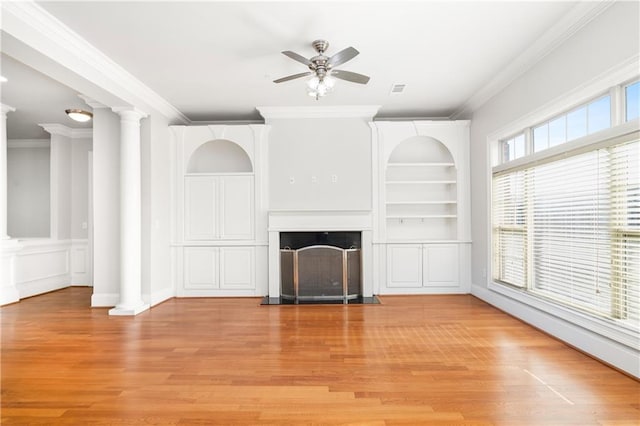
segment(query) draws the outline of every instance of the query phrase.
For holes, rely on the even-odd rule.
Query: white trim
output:
[[[93,137],[93,128],[71,128],[61,124],[55,123],[42,123],[37,125],[41,127],[47,132],[53,135],[55,134],[67,137],[74,139],[89,138]]]
[[[261,106],[256,108],[265,119],[265,123],[269,123],[272,119],[304,118],[362,118],[372,120],[377,113],[380,107],[379,105],[354,105],[352,106],[333,106],[313,107],[305,106],[277,107]]]
[[[146,297],[142,298],[152,307],[157,305],[172,298],[176,297],[176,293],[174,288],[167,288],[165,289],[159,290],[152,293]]]
[[[610,7],[615,2],[609,0],[598,2],[581,2],[576,5],[514,60],[509,63],[506,67],[469,98],[462,107],[452,114],[449,118],[454,119],[469,115],[499,93],[510,84],[528,71],[537,63],[567,40],[582,28]]]
[[[141,101],[161,113],[167,118],[184,123],[189,123],[189,119],[167,101],[103,53],[33,1],[5,1],[1,3],[2,10],[3,30],[40,52],[47,52],[48,57],[125,101],[137,105]]]
[[[119,301],[120,297],[120,293],[94,293],[91,298],[91,307],[114,307]]]
[[[87,96],[82,94],[78,94],[78,97],[81,99],[89,106],[93,109],[109,108],[106,105],[102,104]]]
[[[7,142],[7,148],[50,148],[50,139],[9,139]]]

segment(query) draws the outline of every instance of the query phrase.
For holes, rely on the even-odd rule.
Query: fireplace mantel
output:
[[[362,252],[362,290],[364,298],[373,296],[372,258],[373,250],[372,241],[373,219],[371,211],[361,210],[270,210],[268,216],[269,252],[268,256],[269,266],[269,298],[280,298],[280,232],[311,231],[354,231],[361,232]]]
[[[268,230],[280,232],[293,231],[371,231],[373,228],[372,211],[349,210],[270,210],[268,216]]]

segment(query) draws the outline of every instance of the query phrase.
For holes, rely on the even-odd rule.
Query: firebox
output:
[[[346,303],[350,300],[356,299],[362,296],[361,232],[285,232],[280,234],[280,253],[281,297],[295,302],[313,300],[334,300]]]

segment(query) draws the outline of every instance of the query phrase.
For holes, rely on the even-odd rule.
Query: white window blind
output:
[[[493,175],[494,279],[519,287],[562,304],[603,317],[620,320],[637,329],[640,322],[639,308],[640,302],[640,143],[636,140],[576,154],[511,171],[503,171]]]
[[[493,184],[493,221],[494,225],[493,232],[494,253],[500,253],[494,257],[494,279],[520,287],[525,287],[527,282],[527,237],[525,223],[525,170],[494,177]]]

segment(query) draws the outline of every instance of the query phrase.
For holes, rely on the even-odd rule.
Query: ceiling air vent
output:
[[[404,92],[405,88],[406,88],[406,84],[393,84],[391,90],[390,94],[392,95],[396,95]]]

